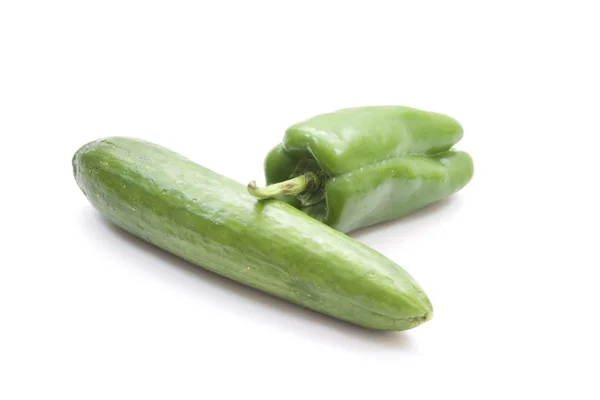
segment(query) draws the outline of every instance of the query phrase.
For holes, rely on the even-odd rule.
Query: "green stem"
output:
[[[248,191],[256,197],[263,199],[267,199],[276,197],[280,195],[297,195],[304,192],[316,190],[319,186],[320,182],[317,174],[313,172],[307,172],[309,173],[281,182],[267,186],[263,188],[258,187],[255,181],[250,182],[248,185]]]

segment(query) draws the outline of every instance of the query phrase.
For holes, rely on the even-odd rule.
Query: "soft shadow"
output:
[[[452,196],[428,205],[402,218],[380,223],[356,230],[347,234],[357,239],[383,230],[388,231],[394,230],[398,231],[404,226],[408,226],[420,220],[432,218],[444,212],[452,212],[452,207],[460,205],[460,199],[456,196]]]
[[[319,342],[325,341],[332,345],[354,350],[361,349],[370,351],[377,350],[409,352],[415,348],[407,332],[387,332],[366,329],[287,302],[206,270],[161,249],[138,238],[113,224],[91,208],[86,208],[83,218],[95,220],[90,222],[116,236],[128,245],[133,246],[159,260],[169,269],[175,269],[184,273],[183,279],[165,279],[170,283],[201,296],[202,300],[217,303],[219,307],[225,307],[248,318],[255,318],[278,329],[284,329]],[[212,298],[202,293],[202,285],[208,284],[224,292],[217,297],[233,298],[238,301],[223,301],[223,298]],[[156,273],[161,274],[161,278],[166,274],[162,269]]]

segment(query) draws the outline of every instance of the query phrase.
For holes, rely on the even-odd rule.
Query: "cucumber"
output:
[[[280,200],[259,200],[247,192],[246,186],[203,167],[176,153],[155,144],[134,138],[112,137],[91,142],[80,148],[73,157],[73,172],[77,183],[92,205],[116,225],[146,241],[208,270],[293,303],[363,327],[380,330],[405,330],[418,326],[432,317],[432,306],[425,293],[408,273],[388,258],[354,239],[329,227]]]

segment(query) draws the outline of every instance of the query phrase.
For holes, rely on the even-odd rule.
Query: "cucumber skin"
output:
[[[112,137],[91,142],[80,148],[73,157],[73,172],[77,183],[92,205],[109,220],[137,237],[206,269],[241,283],[294,303],[363,327],[380,330],[405,330],[418,326],[432,317],[432,306],[425,293],[407,272],[380,253],[310,217],[288,204],[277,200],[259,200],[248,193],[244,185],[209,170],[176,153],[155,144],[134,138]]]

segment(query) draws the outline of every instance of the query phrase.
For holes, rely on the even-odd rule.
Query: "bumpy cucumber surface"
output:
[[[313,219],[290,205],[277,200],[259,200],[248,193],[245,186],[203,167],[180,155],[155,144],[133,138],[113,137],[92,142],[79,149],[73,157],[73,170],[78,185],[92,204],[110,221],[146,241],[206,269],[288,301],[360,326],[381,330],[404,330],[412,328],[430,319],[433,307],[424,292],[405,270],[375,250]]]

